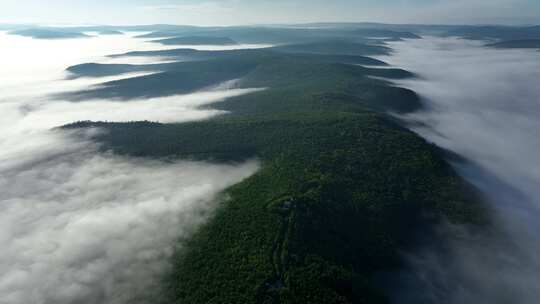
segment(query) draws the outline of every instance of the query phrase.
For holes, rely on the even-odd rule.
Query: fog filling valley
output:
[[[540,52],[533,50],[504,50],[484,47],[482,42],[449,38],[426,38],[392,43],[395,53],[381,59],[417,74],[417,79],[402,81],[397,84],[413,89],[423,98],[426,109],[400,118],[410,123],[412,129],[427,139],[466,158],[467,162],[455,162],[458,172],[483,192],[489,205],[494,210],[496,231],[472,231],[466,227],[444,227],[442,233],[452,231],[460,236],[448,241],[449,243],[409,255],[410,271],[401,282],[410,282],[394,290],[394,303],[537,303],[540,296],[540,210],[540,138],[538,134],[540,127]]]
[[[100,87],[105,82],[153,74],[161,71],[132,72],[114,76],[68,78],[67,67],[84,63],[150,64],[172,62],[174,58],[143,56],[107,57],[134,51],[178,49],[136,37],[143,33],[126,33],[122,35],[96,35],[89,38],[50,40],[34,39],[0,33],[0,153],[0,304],[54,303],[117,304],[144,302],[160,293],[160,281],[170,268],[171,257],[196,230],[210,218],[217,205],[227,200],[224,190],[252,175],[260,168],[256,159],[230,165],[182,160],[159,160],[122,156],[103,151],[92,138],[104,130],[93,128],[82,130],[61,130],[59,126],[83,120],[119,122],[148,120],[166,123],[194,121],[212,118],[227,113],[206,106],[234,97],[255,92],[261,88],[237,89],[235,79],[189,94],[125,100],[96,98],[75,102],[66,93]],[[540,82],[540,51],[484,47],[485,42],[450,38],[425,37],[388,43],[395,51],[379,59],[416,74],[417,78],[397,81],[396,85],[412,89],[421,96],[425,108],[412,114],[395,115],[423,138],[464,158],[452,160],[457,172],[482,192],[493,213],[493,223],[481,230],[444,223],[436,233],[444,240],[406,254],[407,268],[389,281],[393,303],[537,303],[540,293],[540,149]],[[238,44],[229,46],[181,46],[201,50],[227,50],[270,46]]]
[[[66,79],[65,70],[68,66],[88,62],[114,63],[107,55],[137,50],[151,50],[172,48],[134,38],[135,34],[63,40],[37,40],[0,33],[0,114],[0,224],[0,303],[18,304],[39,303],[125,303],[150,297],[158,290],[160,277],[168,270],[169,257],[194,230],[208,218],[216,204],[226,199],[221,192],[253,174],[259,168],[256,161],[228,165],[188,161],[163,161],[133,158],[98,152],[98,145],[90,139],[101,130],[63,131],[53,128],[79,120],[120,121],[147,120],[165,122],[178,122],[206,119],[224,112],[198,107],[248,93],[257,89],[234,89],[225,85],[190,94],[122,102],[98,99],[75,103],[53,98],[51,94],[87,88],[109,80],[136,76],[142,74],[127,74],[117,77]],[[159,59],[147,57],[130,63],[154,63]],[[213,46],[200,46],[209,49]]]

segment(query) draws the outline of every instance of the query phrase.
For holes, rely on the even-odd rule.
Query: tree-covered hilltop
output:
[[[91,37],[81,32],[74,31],[67,29],[59,29],[37,28],[32,28],[28,29],[20,29],[9,32],[9,34],[14,35],[29,37],[36,39],[67,39],[80,38],[84,38]]]
[[[486,46],[497,48],[504,49],[525,48],[540,49],[540,39],[526,39],[524,40],[510,40],[489,44]]]
[[[165,45],[235,45],[239,43],[227,37],[221,37],[199,36],[183,36],[177,37],[155,40],[153,41]]]
[[[324,55],[306,54],[297,49],[294,54],[266,50],[250,53],[233,51],[224,57],[178,64],[174,71],[161,73],[155,81],[147,76],[108,85],[88,94],[101,94],[129,99],[158,94],[165,95],[199,87],[203,82],[239,78],[240,87],[265,87],[265,90],[231,99],[213,106],[231,113],[206,121],[177,124],[164,124],[148,122],[119,123],[79,122],[65,128],[99,127],[108,131],[99,133],[96,138],[105,150],[141,157],[186,158],[219,162],[236,162],[253,158],[261,159],[262,167],[258,173],[227,191],[228,199],[222,201],[211,220],[189,240],[185,251],[176,253],[173,270],[165,279],[164,303],[386,303],[385,291],[378,286],[377,277],[382,272],[391,273],[401,268],[401,250],[412,250],[420,241],[420,236],[435,235],[434,225],[442,221],[472,224],[485,223],[484,211],[473,189],[462,181],[443,159],[440,150],[399,125],[385,113],[389,111],[408,112],[420,108],[419,99],[414,92],[394,86],[378,77],[393,78],[412,77],[406,71],[391,69],[374,69],[327,59],[344,55],[338,50],[331,53],[326,45]],[[138,91],[137,84],[146,86]]]

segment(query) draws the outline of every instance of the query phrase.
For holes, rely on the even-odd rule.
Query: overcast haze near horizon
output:
[[[536,0],[361,0],[336,0],[331,4],[322,0],[204,0],[81,0],[74,1],[64,0],[21,0],[0,0],[0,23],[80,24],[102,24],[121,25],[162,23],[200,25],[226,25],[325,22],[376,22],[399,23],[460,24],[540,24],[540,1]]]

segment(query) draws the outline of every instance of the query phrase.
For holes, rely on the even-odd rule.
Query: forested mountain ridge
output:
[[[253,158],[261,159],[262,168],[258,173],[230,189],[212,218],[187,243],[187,250],[176,253],[173,271],[164,280],[166,290],[162,303],[387,303],[386,291],[378,283],[378,274],[396,272],[402,265],[400,252],[417,246],[422,237],[436,236],[435,224],[446,221],[474,225],[486,224],[485,210],[473,188],[460,179],[443,157],[440,150],[398,124],[387,112],[411,112],[422,107],[418,96],[412,91],[394,86],[384,79],[414,77],[404,70],[367,68],[348,62],[359,48],[341,49],[328,42],[313,48],[287,46],[272,50],[216,52],[203,59],[171,65],[167,71],[158,74],[109,83],[99,89],[72,93],[82,101],[97,96],[112,96],[125,100],[190,92],[224,80],[238,79],[237,87],[265,87],[265,90],[227,100],[211,107],[229,111],[227,115],[205,121],[181,124],[80,122],[63,127],[67,129],[97,127],[107,130],[95,136],[105,150],[141,157],[194,159],[218,162],[235,162]],[[385,53],[386,48],[363,47],[373,53]]]

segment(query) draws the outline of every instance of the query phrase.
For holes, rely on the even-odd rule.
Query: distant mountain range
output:
[[[416,39],[424,35],[433,35],[446,37],[451,36],[495,42],[510,40],[529,40],[540,39],[540,26],[496,26],[423,25],[405,24],[353,23],[313,23],[309,24],[287,25],[243,26],[221,27],[206,27],[171,25],[114,26],[52,27],[47,27],[16,25],[0,25],[0,30],[8,30],[10,34],[42,39],[68,39],[89,37],[88,32],[96,32],[101,35],[121,34],[125,32],[147,32],[137,37],[142,39],[157,38],[164,38],[154,41],[166,45],[231,45],[239,43],[260,44],[280,44],[303,43],[333,40],[343,40],[361,42],[369,42],[376,44],[403,39]]]

